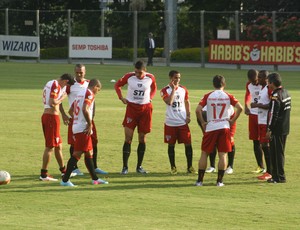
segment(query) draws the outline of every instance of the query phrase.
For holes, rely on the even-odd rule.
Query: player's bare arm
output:
[[[89,105],[85,103],[84,102],[82,109],[82,111],[87,123],[86,129],[84,131],[85,134],[90,135],[92,134],[92,121],[89,114]]]
[[[243,111],[243,107],[242,106],[238,101],[235,106],[236,109],[235,114],[233,118],[229,120],[230,125],[233,125],[236,121],[242,112]]]

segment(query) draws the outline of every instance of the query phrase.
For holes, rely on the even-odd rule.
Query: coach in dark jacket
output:
[[[291,97],[287,90],[281,86],[281,76],[277,73],[272,73],[268,75],[268,80],[269,88],[274,91],[272,92],[269,110],[267,136],[270,137],[270,149],[272,172],[272,178],[267,181],[273,183],[286,183],[286,178],[284,169],[285,159],[285,146],[288,133],[289,135],[290,123]]]
[[[145,51],[147,55],[148,59],[147,65],[150,66],[150,65],[153,66],[153,58],[155,47],[155,42],[153,38],[153,34],[151,32],[148,34],[148,38],[145,39]]]

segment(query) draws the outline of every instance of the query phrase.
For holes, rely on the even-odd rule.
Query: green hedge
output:
[[[185,49],[180,49],[176,50],[171,53],[171,60],[177,62],[199,62],[201,61],[201,57],[200,48],[189,48]],[[57,47],[59,48],[55,48],[41,49],[41,59],[64,59],[68,58],[68,48],[66,47]],[[133,48],[113,48],[112,51],[112,59],[127,60],[132,60],[133,58]],[[158,48],[156,49],[155,50],[154,57],[163,57],[163,48]],[[144,49],[142,48],[138,48],[138,57],[147,57],[147,56]],[[205,59],[207,62],[208,58],[208,48],[205,48]]]

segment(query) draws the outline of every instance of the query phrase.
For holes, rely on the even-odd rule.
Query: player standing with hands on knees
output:
[[[185,151],[187,162],[187,173],[196,173],[192,165],[193,153],[191,142],[191,135],[190,130],[188,125],[191,121],[190,116],[190,103],[187,89],[183,86],[179,84],[181,79],[181,75],[178,71],[172,70],[169,73],[170,83],[165,87],[161,91],[161,96],[167,106],[166,109],[166,116],[164,128],[164,142],[168,144],[168,153],[171,169],[171,174],[177,174],[177,170],[175,162],[175,145],[177,140],[179,144],[180,143],[184,143],[185,147]]]
[[[202,140],[202,146],[201,144],[202,151],[198,166],[198,179],[195,184],[197,186],[202,186],[205,172],[207,165],[207,156],[217,147],[219,159],[218,168],[217,186],[224,186],[223,178],[227,165],[227,152],[231,152],[232,148],[230,130],[230,126],[233,125],[240,115],[243,109],[242,105],[238,101],[234,96],[224,91],[225,83],[225,78],[220,75],[216,75],[213,79],[213,85],[215,90],[204,95],[196,109],[196,115],[205,131]],[[207,122],[203,119],[202,111],[204,106],[207,106]],[[236,109],[234,117],[230,119],[231,111],[230,106],[232,105]]]
[[[63,175],[66,169],[63,161],[62,148],[62,140],[60,134],[60,117],[59,119],[60,112],[59,107],[62,102],[67,96],[65,92],[65,86],[74,84],[74,78],[69,74],[63,74],[59,79],[50,81],[45,85],[43,92],[43,96],[44,112],[41,119],[42,121],[42,125],[45,141],[45,148],[44,150],[42,167],[40,177],[39,179],[42,181],[58,181],[48,174],[48,166],[50,162],[50,158],[54,149],[55,156],[60,170]]]
[[[73,124],[72,129],[74,137],[74,151],[71,157],[68,162],[67,166],[67,170],[60,184],[63,186],[75,186],[69,179],[72,172],[75,166],[81,157],[83,152],[85,156],[85,164],[91,176],[92,180],[92,184],[108,184],[108,182],[103,180],[99,179],[96,174],[93,161],[93,145],[91,136],[93,132],[93,125],[92,121],[93,117],[93,109],[95,102],[95,95],[100,91],[101,87],[100,81],[96,79],[91,79],[87,89],[83,89],[78,93],[76,98],[70,108],[69,113],[73,118]]]
[[[116,92],[118,96],[122,103],[127,105],[126,110],[125,116],[122,124],[123,124],[125,136],[125,140],[123,146],[123,166],[121,174],[128,174],[128,161],[131,151],[131,144],[135,128],[138,127],[138,138],[139,142],[137,150],[137,159],[136,172],[144,174],[148,172],[142,168],[142,164],[146,147],[146,134],[150,133],[152,125],[152,113],[153,107],[151,102],[157,90],[156,81],[154,75],[150,73],[146,72],[145,64],[141,61],[137,61],[135,64],[135,71],[127,73],[120,79],[116,82],[115,87]],[[127,97],[123,97],[121,89],[126,83],[128,86]]]

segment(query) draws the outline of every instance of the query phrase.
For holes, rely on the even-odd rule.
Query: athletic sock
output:
[[[185,148],[185,153],[187,161],[187,169],[189,169],[192,165],[193,154],[193,150],[191,145],[186,145]]]
[[[98,180],[98,178],[95,172],[95,169],[93,161],[92,156],[90,157],[85,157],[85,164],[87,168],[92,179],[93,180]]]
[[[216,148],[214,148],[213,152],[212,152],[209,154],[210,164],[211,167],[215,168],[215,160],[217,152]]]
[[[62,182],[67,182],[69,179],[71,174],[74,169],[74,168],[77,163],[79,159],[76,159],[73,155],[69,160],[67,164],[67,169],[64,175],[62,180],[64,181]]]
[[[258,140],[253,140],[253,144],[255,157],[257,162],[257,165],[262,168],[264,167],[263,164],[262,156],[262,152],[260,144]]]
[[[198,169],[198,180],[196,181],[201,182],[203,182],[203,179],[205,174],[205,170]]]
[[[173,145],[168,145],[168,154],[169,160],[171,167],[172,169],[172,167],[176,167],[175,162],[175,146]]]
[[[98,168],[97,164],[97,160],[98,150],[97,145],[94,145],[93,148],[93,158],[94,168]]]
[[[41,174],[39,175],[43,178],[46,178],[48,174],[48,170],[45,169],[41,169]]]
[[[217,183],[219,182],[222,183],[223,182],[223,178],[225,171],[226,170],[219,170],[218,168],[218,172]]]
[[[144,143],[139,143],[137,150],[137,154],[138,158],[137,163],[137,168],[141,166],[143,161],[144,156],[146,147],[146,144]]]
[[[124,142],[123,147],[123,167],[128,167],[128,161],[131,151],[131,144],[126,142]]]
[[[71,144],[69,149],[70,157],[74,156],[73,155],[74,150],[74,146],[72,145]],[[78,169],[77,162],[74,167],[74,169]]]
[[[268,146],[263,146],[265,147],[262,147],[264,154],[265,161],[267,170],[267,171],[270,175],[272,171],[271,168],[271,163],[270,154],[270,150]]]
[[[228,166],[226,167],[230,167],[229,166],[233,169],[233,166],[235,154],[235,145],[232,146],[232,151],[230,152],[228,152]]]
[[[62,168],[61,166],[59,170],[61,171],[61,173],[65,174],[66,172],[66,167],[64,165]]]

